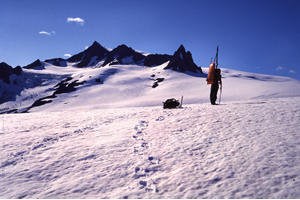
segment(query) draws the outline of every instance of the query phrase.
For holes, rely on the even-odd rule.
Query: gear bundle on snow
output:
[[[179,108],[180,106],[180,102],[174,98],[170,98],[172,99],[168,99],[164,102],[163,103],[163,108],[166,109]]]

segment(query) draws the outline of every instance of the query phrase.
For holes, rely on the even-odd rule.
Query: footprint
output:
[[[143,172],[142,168],[138,167],[135,167],[135,172],[133,176],[134,179],[138,179],[142,177],[146,177],[146,174]]]
[[[158,121],[163,121],[165,119],[164,116],[160,116],[155,120]]]
[[[148,162],[149,160],[151,164],[159,164],[160,160],[160,159],[153,156],[149,156],[148,158]]]
[[[159,166],[154,166],[156,167],[149,167],[144,170],[145,173],[149,174],[150,173],[154,173],[159,171]]]
[[[139,121],[139,122],[134,128],[137,133],[138,134],[142,133],[143,130],[148,126],[148,122],[143,120]]]
[[[152,184],[148,184],[148,186],[144,189],[148,192],[152,192],[156,193],[159,192],[159,191],[156,186],[156,183],[153,182]]]
[[[135,173],[139,172],[141,169],[140,167],[136,167],[135,169]]]
[[[141,189],[147,186],[147,181],[139,181],[139,185],[141,186],[140,189]]]
[[[135,133],[132,137],[133,139],[138,140],[143,140],[143,139],[141,135],[136,135]]]
[[[150,161],[154,160],[154,157],[153,156],[149,156],[148,159]]]
[[[133,152],[137,155],[141,157],[138,157],[145,162],[142,166],[136,166],[134,169],[134,173],[133,177],[138,183],[139,189],[143,189],[147,192],[158,192],[157,186],[157,183],[151,179],[151,177],[154,173],[158,172],[160,167],[159,165],[160,159],[156,157],[151,155],[145,158],[144,156],[148,154],[148,156],[150,152],[148,152],[150,147],[149,143],[144,137],[148,134],[144,133],[144,131],[148,126],[148,122],[144,120],[142,120],[138,122],[138,123],[134,128],[135,132],[132,137],[136,142],[133,148]],[[160,121],[164,120],[164,116],[161,116],[156,119],[156,121]]]
[[[135,135],[131,136],[135,139],[138,139],[138,136]]]
[[[142,147],[146,149],[150,148],[149,147],[148,143],[146,142],[142,142],[141,144],[141,148]]]

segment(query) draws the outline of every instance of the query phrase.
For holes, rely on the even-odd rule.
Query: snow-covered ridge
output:
[[[1,111],[18,109],[19,111],[23,111],[40,98],[46,97],[55,93],[57,87],[53,87],[68,78],[67,84],[75,83],[82,83],[77,85],[67,93],[58,93],[55,98],[51,99],[51,103],[47,104],[31,109],[30,112],[41,110],[53,111],[62,109],[95,108],[135,107],[148,106],[157,106],[162,104],[162,102],[168,98],[179,98],[183,95],[185,104],[191,104],[208,102],[209,92],[209,85],[206,84],[206,78],[205,73],[208,68],[203,68],[204,74],[191,72],[181,73],[171,70],[164,69],[169,63],[167,62],[159,66],[148,68],[150,67],[135,65],[108,65],[104,67],[100,67],[80,68],[69,65],[63,68],[49,64],[45,65],[45,69],[41,70],[30,70],[24,69],[24,74],[18,79],[23,86],[22,88],[15,89],[18,94],[14,100],[0,105]],[[222,69],[223,83],[223,88],[222,101],[232,101],[271,98],[300,96],[300,86],[299,81],[285,77],[265,75],[238,71],[224,68]],[[9,87],[6,83],[1,85]]]

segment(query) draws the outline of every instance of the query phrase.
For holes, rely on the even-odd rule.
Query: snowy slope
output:
[[[300,198],[299,188],[300,184],[300,140],[299,135],[300,123],[300,97],[231,102],[218,106],[206,104],[185,105],[183,109],[164,110],[160,107],[128,108],[72,111],[40,112],[25,114],[9,114],[1,115],[0,170],[0,198],[7,198],[196,198]]]
[[[53,102],[42,106],[31,109],[30,112],[43,111],[69,110],[111,108],[151,106],[161,106],[162,102],[169,98],[175,98],[179,99],[183,95],[185,104],[195,104],[208,102],[210,86],[206,84],[206,79],[205,74],[189,73],[181,73],[171,70],[165,70],[164,68],[169,63],[165,63],[160,66],[154,67],[148,67],[133,65],[114,65],[102,67],[86,68],[78,68],[70,66],[61,68],[49,65],[43,70],[34,71],[40,76],[43,74],[48,74],[52,81],[52,85],[48,84],[46,88],[49,93],[42,93],[37,91],[40,87],[31,88],[24,91],[25,94],[34,93],[39,93],[38,97],[45,97],[54,91],[53,86],[67,77],[71,77],[80,82],[85,82],[81,85],[76,87],[77,90],[69,93],[59,94],[56,98],[52,99]],[[223,85],[222,102],[271,98],[300,96],[300,82],[291,78],[256,74],[227,69],[223,69],[222,73],[223,77]],[[24,99],[30,99],[32,103],[38,99],[19,96],[17,100],[0,105],[1,110],[8,107],[12,109],[16,105],[29,106],[22,101]],[[163,82],[158,82],[158,87],[152,88],[157,79],[163,79]],[[202,68],[205,73],[207,68]],[[53,79],[54,75],[58,78]]]
[[[89,71],[79,72],[72,76],[81,81],[87,81],[89,86],[80,86],[77,91],[67,94],[55,100],[53,104],[46,105],[42,108],[35,108],[39,110],[53,111],[63,109],[94,108],[106,108],[148,106],[157,106],[162,105],[162,101],[173,97],[178,99],[184,95],[184,102],[188,104],[195,103],[203,103],[208,101],[210,86],[206,84],[206,79],[205,75],[189,73],[191,74],[180,73],[172,70],[166,70],[162,69],[168,64],[166,63],[160,66],[151,68],[147,67],[132,65],[122,65],[108,66],[101,68],[94,68]],[[224,69],[223,76],[223,101],[228,101],[284,97],[300,96],[300,81],[294,80],[289,78],[264,75],[236,71],[234,70]],[[164,78],[164,81],[160,82],[156,88],[151,88],[157,78]],[[103,80],[103,84],[94,84],[96,78]]]

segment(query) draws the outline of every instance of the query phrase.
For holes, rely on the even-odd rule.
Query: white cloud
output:
[[[84,19],[77,17],[76,18],[68,17],[67,20],[68,23],[71,23],[72,22],[80,24],[80,25],[84,25],[85,21]]]
[[[293,70],[289,70],[289,73],[294,73],[292,74],[297,73]]]
[[[284,70],[283,69],[283,67],[282,66],[278,66],[277,68],[276,66],[276,71]]]
[[[277,72],[278,71],[287,73],[288,72],[292,74],[295,74],[296,72],[296,71],[288,67],[279,66],[275,68]]]
[[[50,36],[52,34],[50,32],[42,31],[41,31],[38,33],[42,35],[46,35]]]
[[[63,57],[71,57],[72,55],[67,53],[63,55],[65,56]]]
[[[56,34],[56,32],[54,31],[49,32],[45,31],[40,31],[39,34],[42,35],[51,36]]]

